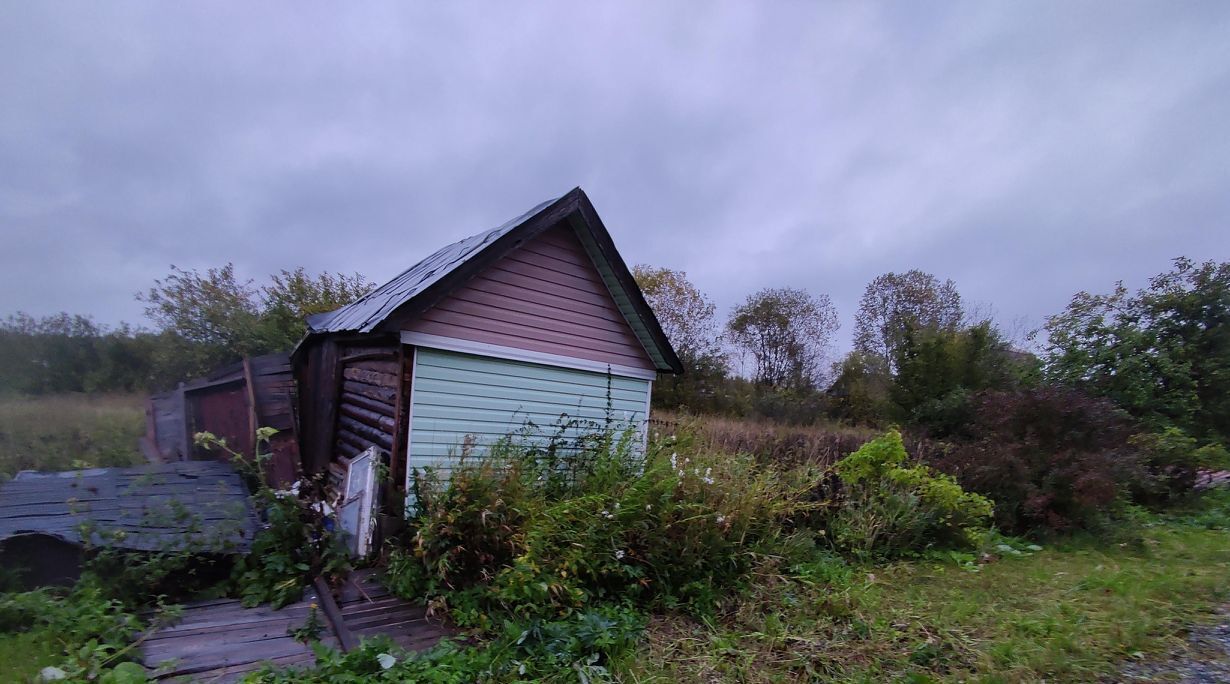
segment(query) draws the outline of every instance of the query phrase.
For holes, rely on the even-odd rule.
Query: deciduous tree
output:
[[[752,355],[756,364],[755,378],[758,383],[776,388],[801,388],[813,386],[817,380],[832,336],[839,326],[837,314],[827,295],[813,296],[801,289],[783,288],[768,288],[753,294],[733,311],[728,323],[728,329],[734,343]]]
[[[684,272],[665,268],[639,265],[633,268],[633,274],[684,366],[684,374],[665,377],[654,385],[654,405],[664,408],[687,408],[693,410],[716,410],[719,402],[719,390],[726,377],[726,359],[721,346],[715,304],[689,280]]]
[[[1077,293],[1063,313],[1047,319],[1046,369],[1050,379],[1111,399],[1158,430],[1172,424],[1198,437],[1230,443],[1230,262],[1197,264],[1188,258],[1177,258],[1172,269],[1151,279],[1148,287],[1133,294],[1119,282],[1109,294]]]
[[[952,280],[939,281],[934,275],[915,269],[900,274],[891,272],[878,276],[866,286],[855,320],[854,343],[856,349],[867,354],[874,354],[889,363],[895,372],[895,358],[908,325],[916,329],[929,328],[941,331],[955,331],[961,326],[963,317],[961,298]]]

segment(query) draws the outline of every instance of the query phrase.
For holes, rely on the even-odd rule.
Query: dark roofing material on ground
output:
[[[91,530],[93,544],[105,543],[132,550],[190,549],[205,552],[247,551],[258,525],[244,482],[229,464],[215,461],[191,461],[127,468],[94,469],[53,473],[23,472],[0,486],[0,541],[22,535],[43,534],[81,545],[83,527]]]

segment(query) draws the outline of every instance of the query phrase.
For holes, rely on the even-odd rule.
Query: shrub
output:
[[[143,630],[158,628],[165,620],[177,618],[178,612],[159,605],[157,612],[146,612],[147,624],[130,611],[118,600],[112,598],[90,577],[86,577],[66,594],[44,589],[24,593],[0,594],[0,633],[31,632],[40,642],[53,644],[64,658],[57,665],[67,681],[146,682],[144,669],[131,662],[137,655],[135,639]]]
[[[843,498],[828,524],[835,545],[861,557],[892,556],[921,551],[929,547],[969,544],[974,528],[985,525],[992,513],[992,502],[980,495],[964,491],[951,476],[934,473],[923,464],[908,465],[906,452],[899,432],[893,430],[867,443],[834,466],[843,486]]]
[[[318,503],[326,500],[322,476],[303,478],[289,491],[274,491],[265,478],[264,462],[269,458],[268,441],[277,431],[263,426],[256,431],[257,449],[252,460],[226,446],[225,441],[208,432],[196,433],[195,444],[211,449],[221,449],[228,453],[233,463],[254,489],[251,501],[265,521],[253,540],[248,554],[237,561],[232,572],[232,582],[237,588],[244,605],[249,607],[268,602],[276,608],[301,599],[304,585],[315,576],[342,576],[350,569],[350,559],[340,534],[336,532],[333,522]]]
[[[805,470],[787,471],[759,465],[753,457],[698,452],[681,456],[687,440],[666,439],[642,458],[626,435],[595,441],[579,459],[587,465],[565,485],[544,471],[539,450],[501,446],[478,458],[458,462],[447,481],[430,472],[418,477],[419,513],[413,551],[423,570],[395,555],[397,574],[391,581],[405,592],[435,594],[452,589],[446,600],[460,622],[490,628],[492,610],[530,620],[566,616],[595,601],[677,605],[701,612],[711,610],[722,588],[737,582],[753,561],[758,544],[770,543],[791,521],[800,521],[816,504],[807,499],[814,480]]]
[[[941,470],[954,476],[963,487],[995,500],[995,523],[1006,532],[1019,533],[1042,530],[1059,531],[1096,527],[1107,519],[1120,501],[1131,491],[1145,486],[1149,478],[1139,453],[1128,441],[1135,429],[1131,418],[1107,400],[1094,399],[1069,389],[1047,387],[1016,392],[995,392],[979,395],[974,401],[973,422],[968,431],[977,438],[954,445],[931,461]]]
[[[1200,446],[1197,441],[1178,428],[1172,427],[1160,433],[1134,435],[1129,442],[1141,450],[1151,477],[1139,489],[1136,496],[1145,503],[1158,503],[1172,500],[1191,491],[1198,482],[1201,471],[1230,468],[1230,454],[1222,445],[1214,443]]]

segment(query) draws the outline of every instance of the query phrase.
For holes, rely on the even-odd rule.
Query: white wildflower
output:
[[[725,515],[719,514],[717,515],[716,516],[716,522],[720,525],[725,523],[726,519]]]
[[[377,655],[377,660],[383,670],[387,670],[393,667],[397,662],[397,658],[387,653],[381,653]]]
[[[677,453],[672,453],[670,457],[670,462],[673,469],[677,469]]]
[[[618,511],[620,508],[620,503],[618,502],[617,501],[614,505],[614,510]]]
[[[646,504],[645,509],[647,512],[652,510],[652,505],[650,504]]]
[[[621,549],[615,552],[614,556],[616,560],[621,560],[626,556],[625,551]]]

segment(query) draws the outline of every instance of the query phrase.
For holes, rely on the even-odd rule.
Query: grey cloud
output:
[[[81,311],[108,322],[141,318],[132,296],[174,264],[200,268],[232,261],[251,278],[298,265],[387,278],[446,242],[491,226],[579,183],[590,193],[628,260],[683,268],[725,308],[760,287],[790,285],[830,294],[844,317],[845,335],[864,284],[880,272],[918,267],[955,280],[969,299],[993,303],[1002,318],[1040,321],[1080,289],[1105,289],[1120,277],[1138,285],[1175,255],[1230,259],[1230,135],[1230,7],[1220,2],[1112,3],[803,4],[551,4],[528,9],[495,4],[250,5],[133,3],[11,5],[0,25],[0,271],[0,311]]]

